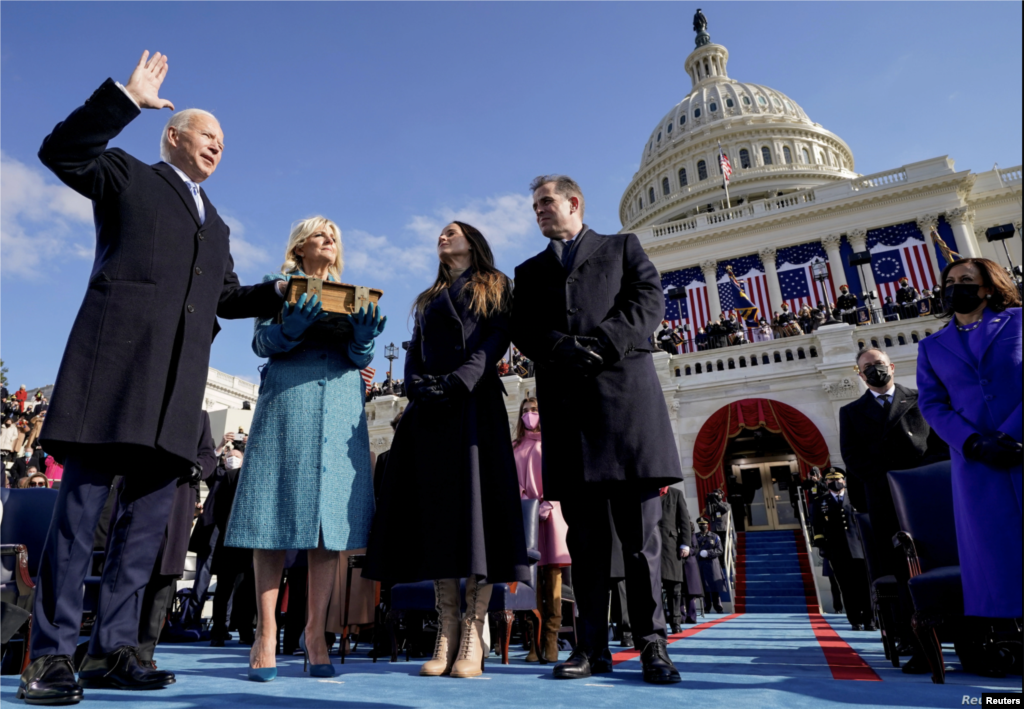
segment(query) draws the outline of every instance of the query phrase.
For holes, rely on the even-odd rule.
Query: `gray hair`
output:
[[[858,369],[862,357],[866,354],[873,351],[885,356],[891,363],[891,359],[886,351],[878,347],[868,347],[858,352],[855,362]]]
[[[567,175],[555,174],[541,175],[534,178],[529,185],[530,193],[534,192],[545,184],[554,183],[556,193],[568,199],[569,197],[574,196],[579,199],[579,204],[580,216],[583,217],[585,201],[580,187],[577,182]]]
[[[169,162],[171,148],[168,137],[169,129],[173,127],[179,132],[183,132],[190,127],[191,121],[194,116],[201,115],[206,116],[216,121],[216,117],[211,113],[202,109],[192,108],[188,108],[173,114],[165,126],[160,141],[160,156],[163,161]]]

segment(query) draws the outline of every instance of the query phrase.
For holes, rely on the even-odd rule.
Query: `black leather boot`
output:
[[[610,650],[606,646],[602,650],[590,654],[589,659],[591,671],[592,674],[604,674],[613,672],[613,662]]]
[[[576,679],[587,678],[591,676],[591,670],[588,651],[581,646],[577,646],[566,661],[555,665],[553,669],[553,677],[556,679]]]
[[[27,704],[41,705],[76,704],[83,699],[83,690],[76,681],[71,658],[67,655],[44,655],[31,663],[22,675],[16,698],[24,700]]]
[[[174,673],[147,668],[140,663],[138,656],[138,648],[125,646],[105,657],[88,656],[83,664],[79,674],[80,684],[84,687],[100,687],[133,690],[146,690],[163,688],[175,682]]]
[[[667,645],[665,640],[660,639],[648,643],[640,655],[643,667],[643,680],[648,683],[655,684],[666,684],[677,683],[681,681],[680,675],[667,654]]]

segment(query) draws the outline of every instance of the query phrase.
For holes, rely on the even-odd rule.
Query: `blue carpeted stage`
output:
[[[249,648],[230,642],[226,648],[211,648],[205,644],[160,646],[157,656],[160,667],[176,671],[179,682],[164,690],[131,693],[108,690],[87,690],[83,706],[92,709],[163,709],[261,707],[286,709],[449,707],[571,707],[578,709],[641,707],[696,707],[778,709],[866,706],[875,707],[959,707],[964,696],[979,697],[982,691],[1021,691],[1021,678],[989,679],[961,673],[951,651],[945,659],[955,669],[947,674],[947,685],[933,685],[929,675],[908,676],[893,668],[884,657],[877,633],[852,632],[841,616],[827,616],[829,623],[878,677],[871,681],[837,680],[806,613],[774,614],[746,613],[712,625],[686,626],[688,636],[674,641],[668,649],[682,676],[682,684],[655,688],[641,682],[638,659],[622,661],[612,674],[581,681],[557,681],[550,679],[550,668],[522,662],[523,652],[515,653],[508,667],[489,661],[484,676],[475,679],[419,678],[419,662],[371,662],[361,652],[349,657],[336,678],[323,681],[302,676],[302,657],[279,659],[279,678],[270,684],[254,684],[245,679]],[[23,704],[14,699],[18,676],[0,677],[0,699],[6,707]],[[711,622],[725,617],[712,615],[703,620]]]

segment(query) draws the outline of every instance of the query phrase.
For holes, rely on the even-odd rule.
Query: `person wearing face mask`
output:
[[[676,354],[676,346],[673,341],[674,332],[667,321],[662,323],[662,328],[657,334],[657,339],[659,347],[664,351],[671,355]]]
[[[704,351],[708,349],[708,336],[703,327],[699,327],[695,336],[694,339],[697,351]]]
[[[716,612],[721,614],[724,610],[720,600],[720,594],[728,590],[721,563],[715,560],[721,558],[724,552],[720,539],[710,528],[709,520],[705,517],[700,517],[697,524],[696,545],[691,552],[696,554],[704,591],[704,608],[706,613],[712,606]]]
[[[836,301],[836,307],[840,312],[842,321],[848,324],[856,325],[857,321],[857,316],[856,311],[858,304],[857,296],[851,293],[847,285],[841,285],[839,296]]]
[[[920,341],[917,364],[917,380],[920,407],[926,420],[950,446],[955,524],[960,555],[965,615],[989,618],[1021,618],[1022,612],[1022,349],[1021,299],[1016,288],[996,262],[981,258],[955,260],[945,268],[941,276],[948,323],[941,331]]]
[[[882,309],[883,313],[883,317],[886,322],[892,322],[900,320],[899,314],[900,310],[898,305],[893,300],[892,296],[886,296]]]
[[[899,287],[896,292],[896,301],[900,311],[901,319],[917,318],[919,314],[917,304],[920,297],[919,291],[910,284],[908,278],[903,277],[899,279]]]
[[[410,402],[395,433],[373,523],[363,576],[385,583],[433,581],[439,622],[433,657],[419,668],[422,676],[474,677],[482,674],[485,655],[483,629],[494,583],[528,582],[530,578],[517,473],[501,381],[496,364],[510,348],[511,281],[495,267],[490,246],[481,231],[464,222],[451,222],[443,228],[437,239],[438,269],[434,282],[416,298],[413,309],[415,325],[405,364],[406,389]],[[465,579],[465,615],[460,617],[460,579]]]
[[[787,303],[781,304],[781,311],[778,316],[778,326],[782,337],[796,336],[802,334],[802,330],[797,322],[797,318],[795,314],[791,312]]]
[[[571,565],[571,559],[566,543],[567,526],[562,514],[560,501],[544,501],[542,471],[542,448],[539,412],[537,399],[530,397],[521,402],[513,447],[522,499],[540,499],[539,544],[542,559],[538,562],[540,587],[538,595],[542,620],[542,637],[540,650],[531,645],[526,661],[546,663],[558,661],[558,635],[562,622],[562,569]]]
[[[217,577],[217,587],[214,593],[210,645],[214,647],[222,647],[230,636],[228,632],[228,604],[243,575],[252,567],[253,551],[225,545],[226,532],[238,486],[239,474],[244,458],[242,451],[232,448],[226,450],[217,469],[212,477],[217,481],[216,499],[212,507],[216,539],[212,556],[210,572]],[[240,636],[244,633],[240,627]]]
[[[831,467],[825,475],[827,492],[819,497],[812,507],[813,544],[823,558],[827,558],[840,587],[847,617],[854,631],[875,631],[869,595],[869,581],[864,560],[864,551],[853,521],[854,508],[846,491],[846,476],[842,469]]]

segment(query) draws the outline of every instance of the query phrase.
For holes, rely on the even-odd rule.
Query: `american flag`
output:
[[[690,331],[686,335],[687,340],[685,352],[694,352],[693,339],[697,327],[703,326],[707,322],[708,316],[707,294],[701,270],[695,267],[662,274],[661,280],[663,291],[666,296],[666,309],[664,318],[674,329],[684,324],[690,325]],[[677,288],[683,288],[687,295],[687,299],[668,299],[668,291]]]
[[[929,290],[938,282],[929,253],[928,246],[915,221],[868,231],[867,246],[872,255],[871,268],[881,299],[891,295],[895,300],[900,278],[907,277],[911,285],[920,291]]]
[[[827,256],[820,242],[811,242],[777,250],[777,266],[782,300],[787,303],[791,311],[797,312],[805,305],[813,307],[822,299],[821,285],[813,279],[811,264],[819,259],[828,264]],[[829,300],[834,303],[841,283],[835,283],[831,269],[829,264],[828,279],[825,283],[825,292]]]
[[[361,370],[361,375],[365,383],[366,387],[370,387],[373,382],[375,374],[376,369],[368,367]]]
[[[720,152],[720,168],[726,182],[730,181],[731,176],[732,172],[731,166],[727,155]]]
[[[744,291],[750,302],[759,309],[759,317],[765,317],[770,320],[772,309],[767,284],[767,279],[762,262],[757,254],[719,262],[717,271],[719,296],[722,310],[728,314],[735,314],[741,320],[744,320],[738,309],[744,305],[737,302],[736,286],[732,282],[726,268],[731,266],[739,288]]]

